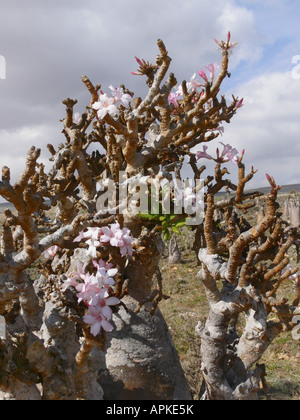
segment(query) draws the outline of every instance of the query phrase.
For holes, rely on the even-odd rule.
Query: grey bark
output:
[[[100,379],[106,399],[119,399],[140,400],[144,399],[165,400],[188,400],[192,398],[175,348],[168,327],[158,309],[152,317],[147,309],[141,309],[138,314],[133,313],[138,302],[127,296],[123,301],[127,309],[122,307],[113,318],[116,328],[109,338],[105,358],[105,367],[100,373]]]
[[[153,315],[149,314],[153,303],[144,303],[151,292],[153,274],[157,268],[157,263],[163,250],[161,241],[157,239],[156,254],[144,267],[130,263],[125,274],[130,278],[127,295],[122,299],[123,305],[113,317],[115,331],[107,336],[106,346],[103,352],[102,343],[96,339],[89,344],[78,328],[82,323],[76,299],[76,292],[70,289],[62,294],[62,285],[67,276],[61,275],[41,276],[32,284],[24,271],[16,280],[16,273],[1,275],[2,293],[5,286],[5,298],[1,302],[3,310],[10,313],[7,317],[7,339],[0,339],[0,400],[71,400],[82,399],[86,400],[115,399],[191,399],[191,395],[175,348],[167,326],[159,310]],[[84,249],[76,249],[69,265],[66,256],[53,258],[52,266],[57,271],[61,270],[69,273],[75,269],[77,259],[83,263],[89,260]],[[140,304],[145,304],[138,313],[134,313]],[[84,356],[79,364],[79,353]],[[85,354],[86,345],[90,346]]]
[[[122,299],[123,305],[113,317],[116,328],[109,336],[107,343],[105,358],[105,366],[100,375],[100,379],[106,398],[113,399],[141,399],[168,400],[179,399],[188,400],[192,397],[167,325],[161,313],[158,309],[151,316],[152,302],[146,302],[151,294],[152,280],[165,246],[159,236],[153,240],[152,256],[143,261],[143,265],[139,262],[132,263],[127,267],[125,275],[129,279],[128,288],[128,295]],[[142,303],[143,307],[137,312],[137,309]]]
[[[264,366],[254,364],[259,360],[266,349],[282,329],[277,325],[267,320],[267,312],[260,296],[253,286],[241,287],[236,287],[226,281],[227,265],[216,255],[207,255],[206,250],[199,251],[199,258],[204,265],[198,275],[205,288],[210,307],[210,313],[204,326],[200,321],[196,328],[196,332],[201,338],[202,370],[205,382],[205,391],[200,397],[204,400],[258,400],[258,392],[265,373]],[[236,334],[235,327],[240,314],[246,314],[246,325],[241,338]],[[216,284],[216,279],[223,279],[224,285],[223,290],[220,292]]]

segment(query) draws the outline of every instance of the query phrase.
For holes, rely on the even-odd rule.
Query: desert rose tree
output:
[[[292,308],[286,300],[275,298],[281,283],[296,273],[289,266],[287,251],[298,239],[297,229],[288,227],[281,219],[276,202],[278,187],[270,176],[271,192],[266,198],[267,206],[265,217],[256,227],[246,221],[247,210],[253,206],[259,194],[244,194],[245,186],[255,173],[254,169],[246,176],[242,154],[225,143],[209,154],[207,144],[224,132],[223,123],[228,123],[244,102],[233,96],[230,104],[219,94],[222,82],[228,75],[229,57],[236,44],[231,42],[230,32],[225,43],[216,41],[222,53],[222,64],[210,64],[179,85],[172,73],[168,74],[171,60],[162,41],[158,40],[159,54],[154,65],[138,58],[139,69],[132,74],[144,76],[149,89],[145,99],[137,97],[124,86],[109,86],[106,92],[83,75],[82,79],[92,99],[82,115],[75,111],[76,100],[65,99],[66,115],[63,121],[64,143],[55,148],[49,144],[51,167],[47,172],[39,160],[40,150],[32,147],[28,154],[25,168],[16,183],[12,184],[9,167],[3,167],[0,193],[15,209],[5,209],[1,235],[0,272],[0,313],[1,317],[0,362],[0,399],[64,400],[85,399],[188,399],[192,397],[167,326],[158,307],[160,301],[165,298],[159,263],[171,231],[178,233],[190,218],[184,202],[190,200],[196,213],[203,210],[204,218],[195,227],[195,248],[201,267],[198,280],[204,284],[211,309],[206,324],[196,326],[202,343],[203,399],[256,399],[260,383],[265,383],[263,365],[255,366],[268,346],[282,330],[292,328]],[[182,215],[173,211],[178,202],[178,192],[171,188],[169,213],[163,212],[161,204],[137,211],[142,196],[153,191],[153,185],[164,186],[164,181],[181,180],[184,161],[188,161],[194,173],[194,186],[180,190]],[[205,175],[203,203],[198,202],[197,183],[205,172],[204,159],[216,161],[214,176]],[[239,181],[236,186],[228,179],[227,163],[238,169]],[[236,325],[241,314],[247,319],[242,334],[237,334]],[[234,193],[228,198],[217,200],[215,195],[224,188]],[[221,225],[214,217],[215,209],[222,213],[225,222]]]

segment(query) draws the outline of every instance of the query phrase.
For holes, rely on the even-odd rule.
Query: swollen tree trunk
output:
[[[84,336],[80,336],[78,326],[84,327],[81,320],[82,316],[73,291],[68,290],[62,294],[62,286],[66,276],[51,275],[46,278],[43,274],[33,284],[25,273],[19,274],[19,282],[15,282],[16,276],[11,273],[2,274],[0,278],[1,284],[6,284],[6,295],[10,302],[10,308],[6,300],[6,339],[0,339],[1,354],[0,363],[0,399],[5,400],[72,400],[81,399],[90,400],[113,399],[191,399],[191,395],[175,348],[167,326],[159,310],[153,311],[154,302],[159,296],[151,291],[153,273],[157,272],[157,265],[162,249],[162,242],[156,238],[156,253],[146,260],[133,261],[127,268],[125,277],[130,278],[128,285],[128,294],[122,299],[123,305],[113,317],[115,328],[114,333],[107,333],[105,349],[101,340],[90,335],[87,329],[82,329]],[[68,272],[72,272],[76,266],[76,261],[88,262],[85,249],[77,249],[72,257]],[[52,267],[63,268],[66,262],[66,257],[54,259]]]
[[[157,400],[188,400],[192,398],[190,391],[182,370],[179,359],[167,326],[162,315],[158,309],[153,316],[147,309],[141,309],[137,315],[135,311],[138,301],[128,296],[122,300],[126,306],[120,309],[113,319],[117,328],[108,338],[105,358],[105,367],[100,373],[100,379],[104,392],[105,398],[115,400],[123,399],[134,400],[152,399]]]
[[[205,325],[198,323],[196,331],[201,337],[202,370],[205,382],[205,392],[200,397],[204,400],[257,400],[261,382],[264,378],[264,365],[259,365],[254,369],[250,369],[261,357],[264,351],[276,336],[280,333],[281,329],[271,325],[267,325],[267,313],[262,302],[252,287],[245,288],[235,288],[227,284],[220,295],[213,286],[214,281],[206,270],[202,269],[199,273],[199,277],[207,287],[207,293],[210,303],[210,311]],[[239,314],[244,312],[248,315],[244,334],[240,338],[235,331]]]
[[[60,279],[56,276],[46,277],[40,276],[33,285],[25,273],[19,274],[20,283],[14,276],[14,290],[11,288],[11,305],[6,304],[6,337],[0,340],[1,351],[0,370],[0,400],[74,400],[78,399],[97,400],[102,399],[103,393],[101,386],[98,381],[99,360],[84,355],[84,348],[91,337],[86,337],[85,343],[81,345],[76,329],[76,322],[71,317],[76,315],[65,305],[60,292]],[[10,280],[11,274],[1,275],[0,283],[6,282],[7,287],[11,287]],[[22,285],[18,291],[16,284]],[[18,303],[17,296],[18,292],[20,298]],[[96,340],[93,344],[97,345]]]
[[[160,276],[158,269],[159,260],[163,252],[163,243],[158,235],[148,246],[149,253],[139,257],[130,263],[125,272],[126,278],[130,279],[128,283],[128,293],[122,300],[123,304],[113,318],[116,328],[108,337],[105,355],[105,365],[99,376],[104,393],[106,399],[137,399],[172,400],[177,399],[188,400],[192,397],[167,325],[159,309],[154,310],[161,291],[152,291],[152,275]]]

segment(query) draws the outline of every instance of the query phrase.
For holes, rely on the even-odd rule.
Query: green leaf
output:
[[[169,225],[169,221],[164,221],[162,224],[163,228],[167,228]]]
[[[164,231],[164,240],[167,241],[171,238],[171,235],[168,229],[167,229],[165,230]]]
[[[168,221],[170,221],[170,215],[166,214],[168,215],[165,215],[165,219]]]
[[[178,228],[182,227],[186,225],[186,221],[185,220],[183,221],[179,221],[174,224],[174,226]]]
[[[177,227],[174,225],[171,227],[173,232],[179,234],[181,234],[181,231],[177,228],[179,227]]]
[[[140,213],[138,214],[140,218],[147,220],[151,219],[152,216],[153,218],[153,215],[151,214],[142,214]]]

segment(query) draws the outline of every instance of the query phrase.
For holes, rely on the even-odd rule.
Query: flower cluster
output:
[[[195,73],[191,76],[190,80],[186,84],[187,91],[189,94],[193,92],[198,93],[198,88],[204,88],[208,82],[212,85],[214,80],[216,71],[220,67],[218,63],[214,63],[204,67],[208,70],[210,75],[209,80],[205,71],[202,69],[198,71],[198,75],[204,80],[205,84],[201,83],[197,78],[197,74]],[[170,93],[168,98],[169,102],[173,104],[175,108],[179,108],[178,98],[182,96],[183,92],[182,85],[174,87],[175,91]],[[201,92],[200,97],[203,96],[204,92]]]
[[[75,288],[77,292],[78,303],[84,302],[88,309],[87,314],[83,317],[83,321],[87,324],[91,326],[90,330],[92,335],[97,336],[102,329],[110,333],[113,329],[113,325],[109,322],[112,318],[112,309],[109,307],[120,304],[120,300],[112,295],[113,289],[115,282],[114,278],[118,271],[113,265],[102,260],[97,261],[97,248],[109,244],[114,247],[119,248],[122,256],[133,255],[132,242],[134,240],[129,229],[125,228],[121,229],[119,224],[115,223],[107,227],[100,228],[96,227],[90,227],[85,231],[81,231],[79,235],[73,241],[78,242],[85,241],[89,246],[87,255],[91,257],[96,273],[91,274],[86,272],[86,263],[84,266],[79,262],[77,262],[77,271],[73,271],[64,284],[64,291],[70,286]]]
[[[197,76],[195,72],[191,77],[189,82],[186,83],[186,87],[189,94],[193,92],[198,94],[198,88],[202,88],[206,86],[196,79]],[[169,102],[172,103],[175,108],[179,108],[179,104],[178,100],[183,96],[183,90],[182,85],[178,86],[175,86],[175,91],[170,92],[169,96],[168,97]],[[205,74],[203,70],[201,70],[197,73],[203,78],[204,74]],[[203,96],[203,91],[199,96]]]
[[[110,225],[110,227],[97,228],[99,227],[87,228],[86,232],[82,231],[74,240],[74,242],[80,242],[85,239],[88,246],[89,244],[88,253],[92,258],[97,258],[97,248],[104,245],[109,244],[115,247],[120,248],[120,252],[122,256],[131,255],[133,254],[132,243],[134,239],[131,234],[129,229],[125,228],[121,229],[119,223]]]
[[[217,158],[214,158],[205,151],[209,148],[207,146],[203,146],[203,151],[198,151],[196,154],[197,159],[205,158],[206,159],[213,160],[216,162],[222,163],[231,162],[234,164],[238,163],[241,159],[244,154],[244,149],[240,158],[238,157],[238,153],[237,149],[233,148],[228,144],[226,145],[221,142],[219,143],[223,145],[223,151],[220,156],[220,154],[219,149],[217,149]]]
[[[84,267],[80,262],[77,262],[77,271],[71,273],[71,274],[64,284],[64,291],[70,286],[73,286],[77,292],[78,303],[84,302],[88,309],[87,314],[83,317],[83,321],[87,324],[91,326],[90,330],[92,335],[97,336],[102,328],[107,332],[111,332],[113,328],[112,324],[109,322],[112,318],[112,311],[111,306],[117,305],[121,302],[118,298],[111,296],[112,288],[115,284],[113,277],[117,274],[118,270],[111,265],[102,260],[99,261],[93,260],[93,266],[97,269],[96,274],[85,273],[86,264]]]
[[[207,66],[204,67],[209,71],[210,75],[210,80],[208,80],[207,76],[204,70],[200,69],[202,70],[198,71],[199,76],[207,83],[210,83],[212,86],[214,79],[216,70],[219,68],[219,64],[217,63],[213,64],[210,64]]]
[[[197,79],[197,73],[194,73],[186,84],[186,90],[188,94],[193,94],[193,100],[195,103],[205,95],[205,89],[208,87],[213,85],[216,73],[220,66],[218,63],[211,63],[205,66],[205,70],[202,69],[198,71],[198,75],[204,80],[201,81]],[[183,88],[181,84],[179,87],[177,85],[169,94],[168,99],[169,103],[173,105],[175,114],[180,108],[180,100],[182,100],[183,94]],[[227,38],[227,42],[223,42],[219,43],[215,38],[215,42],[218,44],[220,51],[227,51],[228,55],[231,55],[233,50],[238,43],[230,42],[231,36],[229,31]],[[244,106],[243,105],[243,99],[234,98],[234,111]],[[205,105],[205,112],[208,112],[212,105],[213,107],[213,103],[210,99]],[[224,131],[224,128],[221,124],[216,128],[209,131],[218,131],[222,135]]]
[[[120,103],[124,108],[128,108],[133,98],[128,94],[124,93],[123,87],[115,88],[113,86],[109,86],[110,91],[112,96],[110,97],[105,93],[101,91],[99,97],[99,101],[94,103],[92,106],[93,109],[97,111],[97,115],[100,121],[108,114],[112,116],[118,114],[118,109],[116,104]]]

